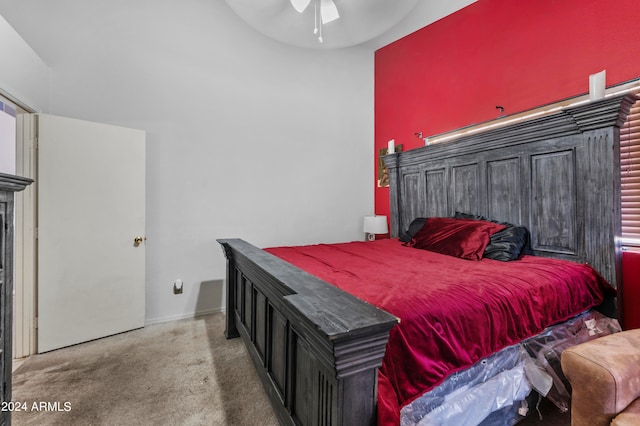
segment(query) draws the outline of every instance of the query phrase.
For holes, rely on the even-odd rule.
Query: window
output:
[[[621,201],[622,223],[622,237],[623,245],[630,246],[640,247],[640,100],[634,104],[626,121],[620,131],[621,147],[620,145],[621,157]]]

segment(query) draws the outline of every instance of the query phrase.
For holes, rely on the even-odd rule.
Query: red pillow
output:
[[[491,235],[506,228],[504,225],[486,221],[462,219],[433,217],[427,219],[425,224],[415,236],[413,247],[432,251],[465,259],[480,260],[486,247],[489,243]]]

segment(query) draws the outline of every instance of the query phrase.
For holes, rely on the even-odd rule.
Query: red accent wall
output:
[[[640,328],[640,253],[634,252],[623,252],[623,295],[622,300],[624,316],[624,329]]]
[[[594,0],[480,0],[375,52],[375,213],[389,215],[389,189],[377,187],[377,154],[392,138],[406,150],[422,146],[424,142],[413,134],[421,131],[425,137],[534,108],[588,92],[588,75],[606,69],[606,86],[640,78],[640,38],[637,33],[640,17],[640,3],[636,0],[617,0],[613,2]],[[640,256],[624,255],[625,294],[637,288],[638,298],[632,294],[625,302],[626,327],[640,327],[640,313],[636,306],[629,308],[630,299],[640,302],[640,283],[632,284],[633,276],[640,276]],[[496,109],[498,105],[504,107],[504,113]]]
[[[640,3],[636,0],[617,0],[613,2],[594,0],[481,0],[375,52],[375,154],[392,138],[406,150],[425,144],[413,134],[422,131],[425,137],[526,110],[588,92],[588,75],[606,69],[608,86],[640,77],[640,38],[637,33],[640,17]],[[379,188],[375,182],[375,214],[389,214],[389,188]],[[497,104],[504,107],[504,114],[496,109]]]

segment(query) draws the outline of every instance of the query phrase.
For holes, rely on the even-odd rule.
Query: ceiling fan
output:
[[[339,18],[340,16],[336,6],[333,0],[313,0],[314,2],[315,21],[314,34],[319,34],[318,39],[322,44],[322,24],[326,24]],[[290,0],[291,4],[297,12],[302,13],[305,11],[311,2],[311,0]],[[318,19],[318,7],[320,12]]]

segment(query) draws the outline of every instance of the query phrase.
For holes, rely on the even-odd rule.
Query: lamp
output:
[[[366,238],[370,241],[375,240],[375,234],[384,234],[388,233],[387,217],[383,215],[375,215],[373,216],[365,216],[364,219],[363,231],[366,233]]]

